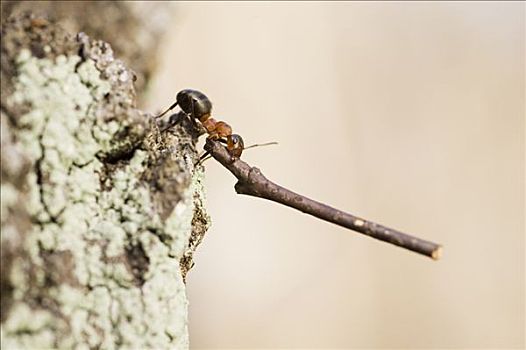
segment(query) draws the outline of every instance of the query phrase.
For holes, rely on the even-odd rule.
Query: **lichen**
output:
[[[14,93],[8,103],[30,105],[30,111],[19,118],[18,141],[34,165],[34,171],[27,176],[29,199],[26,206],[35,224],[25,243],[32,263],[38,267],[33,281],[23,274],[25,262],[20,259],[13,261],[11,280],[13,287],[13,308],[1,329],[2,348],[124,348],[188,348],[187,303],[179,262],[185,252],[191,232],[194,204],[195,183],[186,190],[170,215],[164,220],[159,216],[156,202],[147,183],[141,180],[141,175],[149,164],[149,152],[134,148],[131,158],[114,166],[108,176],[107,165],[99,155],[111,151],[117,134],[130,127],[130,121],[109,120],[100,112],[104,97],[111,91],[112,85],[102,77],[95,61],[78,56],[59,56],[54,60],[33,57],[28,50],[22,50],[17,58],[18,70]],[[26,304],[35,293],[45,293],[38,297],[48,302],[35,310]],[[2,185],[2,218],[5,214],[4,201],[8,204],[13,194],[8,185]],[[46,276],[48,264],[56,264],[56,275]],[[199,178],[203,175],[200,169],[194,176]]]
[[[0,216],[2,223],[7,218],[8,210],[17,200],[17,196],[18,192],[12,184],[7,183],[1,185],[0,194],[0,206],[1,210],[0,212]]]

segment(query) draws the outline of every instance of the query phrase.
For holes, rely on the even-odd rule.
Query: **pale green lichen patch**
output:
[[[9,99],[10,104],[30,104],[30,111],[20,117],[19,142],[34,165],[33,172],[27,176],[29,199],[26,206],[35,224],[26,242],[32,265],[39,266],[32,281],[23,274],[23,261],[14,260],[11,279],[15,304],[2,328],[2,348],[76,347],[81,348],[188,348],[186,295],[179,264],[190,237],[194,207],[195,182],[187,189],[167,220],[160,219],[150,188],[141,178],[149,159],[148,151],[136,149],[131,158],[114,167],[110,175],[100,176],[108,170],[98,155],[111,149],[114,136],[131,124],[129,120],[121,121],[116,117],[110,118],[103,112],[104,98],[112,89],[111,84],[103,79],[95,63],[89,59],[83,61],[77,56],[59,56],[54,60],[34,58],[27,49],[22,50],[17,60],[19,74],[15,83],[15,92]],[[25,304],[31,289],[40,289],[53,308],[40,307],[36,312]],[[2,218],[12,197],[9,186],[2,185]],[[46,267],[52,263],[56,272],[53,276],[46,275]]]
[[[184,199],[176,205],[172,213],[166,221],[166,226],[167,232],[186,232],[186,234],[174,236],[170,243],[170,254],[177,256],[182,256],[183,253],[188,244],[188,241],[191,231],[185,229],[191,227],[191,223],[193,216],[194,210],[193,195],[192,197],[193,190],[191,187],[184,196]]]
[[[0,207],[1,209],[0,216],[2,224],[7,217],[9,208],[15,204],[17,200],[18,192],[13,185],[8,183],[4,184],[2,182],[0,192]]]
[[[32,309],[24,303],[17,303],[12,307],[11,316],[2,325],[1,331],[2,345],[2,349],[31,349],[40,348],[54,348],[53,322],[55,322],[54,318],[49,312]],[[18,333],[16,339],[10,335]]]
[[[80,66],[77,71],[79,77],[84,84],[91,89],[91,96],[96,99],[101,99],[104,95],[110,91],[111,87],[110,83],[100,78],[100,74],[95,65],[93,61],[89,60]]]

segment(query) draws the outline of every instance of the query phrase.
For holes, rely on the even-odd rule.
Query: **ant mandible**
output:
[[[190,89],[184,89],[177,94],[176,98],[176,102],[171,105],[168,109],[154,118],[159,118],[177,106],[190,118],[195,126],[195,119],[199,120],[201,124],[205,129],[208,134],[208,138],[219,141],[226,144],[227,149],[233,158],[239,158],[244,150],[244,143],[242,137],[236,134],[232,134],[232,128],[226,122],[218,121],[211,117],[212,104],[206,95],[199,91]],[[201,161],[207,154],[205,153],[200,160]]]

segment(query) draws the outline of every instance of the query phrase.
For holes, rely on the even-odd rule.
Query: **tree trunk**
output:
[[[187,303],[184,278],[192,263],[192,254],[210,223],[203,207],[202,167],[193,168],[197,158],[195,143],[198,135],[185,120],[180,125],[161,132],[151,115],[135,109],[134,73],[113,56],[111,48],[106,42],[92,40],[82,33],[74,37],[48,21],[27,14],[8,19],[2,26],[1,113],[1,244],[1,337],[3,349],[36,348],[188,348]]]
[[[165,32],[173,20],[172,15],[174,4],[170,2],[116,1],[2,1],[1,12],[2,21],[12,15],[20,15],[30,10],[36,16],[48,18],[66,30],[71,33],[83,32],[91,37],[111,43],[115,55],[134,71],[137,79],[134,83],[134,87],[139,94],[147,87],[148,82],[155,70],[157,63],[157,50],[162,42],[160,38]],[[140,94],[137,99],[141,100]]]

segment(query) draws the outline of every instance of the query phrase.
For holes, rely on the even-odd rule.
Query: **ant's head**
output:
[[[240,157],[244,149],[244,144],[243,140],[241,136],[237,134],[233,134],[228,137],[227,138],[227,148],[229,152],[233,157],[238,158]]]
[[[212,109],[212,104],[208,97],[199,91],[190,89],[186,89],[179,92],[176,97],[177,103],[184,112],[201,121],[207,120],[209,116],[210,117]]]

